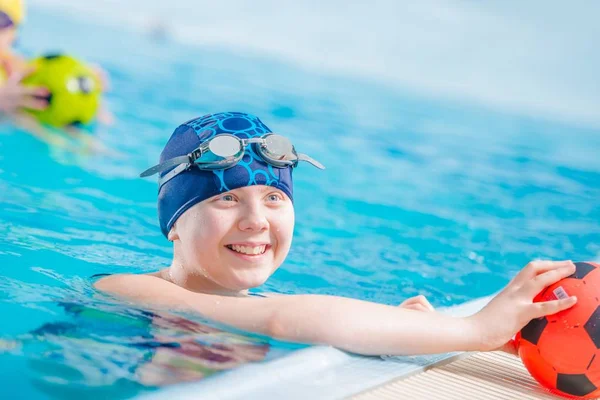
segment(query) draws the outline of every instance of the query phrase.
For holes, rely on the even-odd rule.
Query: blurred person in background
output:
[[[43,110],[48,107],[51,96],[50,91],[44,87],[24,84],[23,80],[36,70],[24,57],[14,51],[13,47],[17,38],[19,29],[24,20],[26,12],[23,0],[0,0],[0,113],[11,118],[16,124],[41,140],[55,147],[68,148],[78,151],[79,150],[107,153],[105,146],[77,126],[65,126],[58,132],[51,131],[37,121],[30,115],[23,113],[23,109],[38,110]],[[102,102],[97,113],[96,117],[99,122],[108,125],[114,123],[114,117]],[[96,65],[91,65],[92,70],[98,75],[102,91],[106,91],[110,87],[108,75],[102,68]],[[75,145],[61,133],[66,133],[71,139],[75,139]]]
[[[33,70],[27,64],[26,60],[13,50],[13,46],[17,38],[18,29],[25,16],[25,9],[22,0],[0,0],[0,110],[3,114],[14,115],[22,108],[43,109],[47,107],[48,103],[47,98],[49,94],[47,88],[26,86],[20,82]]]

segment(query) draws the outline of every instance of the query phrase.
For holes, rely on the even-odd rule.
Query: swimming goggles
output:
[[[279,168],[296,167],[299,161],[305,161],[320,169],[326,169],[323,165],[305,154],[297,153],[290,140],[280,135],[270,133],[258,138],[243,139],[230,134],[220,134],[202,143],[197,149],[186,155],[172,158],[152,167],[141,173],[139,177],[147,177],[162,172],[171,168],[176,167],[159,180],[159,187],[177,175],[195,166],[202,170],[219,170],[233,167],[243,158],[247,145],[254,145],[253,149],[265,162],[274,167]]]

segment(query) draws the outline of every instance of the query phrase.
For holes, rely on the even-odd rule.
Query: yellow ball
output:
[[[26,110],[42,122],[53,126],[60,127],[75,124],[88,124],[93,120],[98,110],[101,98],[101,83],[97,74],[89,67],[83,63],[69,56],[61,55],[51,55],[37,58],[32,61],[35,71],[23,81],[25,85],[46,87],[50,92],[48,108],[41,110]]]

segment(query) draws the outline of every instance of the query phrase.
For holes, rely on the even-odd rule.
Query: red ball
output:
[[[600,396],[600,264],[589,262],[576,262],[576,273],[548,287],[534,298],[534,302],[554,300],[565,297],[576,296],[578,300],[574,307],[543,318],[533,320],[517,334],[516,341],[520,358],[531,375],[543,386],[558,394],[588,398]]]

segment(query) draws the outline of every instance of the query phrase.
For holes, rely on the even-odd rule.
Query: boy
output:
[[[286,138],[275,134],[255,116],[242,113],[217,113],[188,121],[176,129],[161,154],[161,163],[144,172],[142,177],[159,173],[158,213],[162,232],[173,243],[174,255],[170,267],[145,275],[115,275],[106,277],[95,283],[98,289],[132,300],[197,312],[211,319],[246,330],[293,342],[327,344],[352,352],[367,355],[403,355],[469,351],[488,351],[502,348],[514,350],[511,337],[532,319],[567,309],[575,304],[575,297],[534,304],[533,297],[547,286],[573,273],[576,267],[569,261],[558,262],[540,261],[530,263],[481,311],[467,318],[452,317],[431,311],[429,303],[422,297],[410,299],[399,307],[395,307],[347,298],[320,295],[250,296],[247,291],[264,283],[283,262],[290,248],[294,225],[292,171],[302,160],[322,169],[318,162],[298,152]]]

